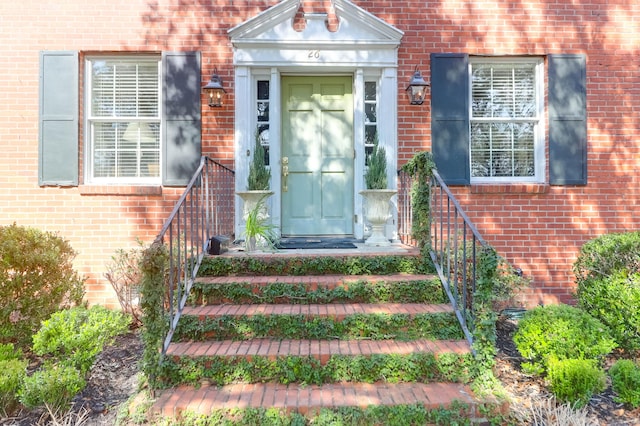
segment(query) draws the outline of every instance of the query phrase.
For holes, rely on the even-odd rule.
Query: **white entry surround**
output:
[[[353,77],[355,170],[354,189],[354,238],[364,238],[363,201],[359,193],[364,187],[364,91],[365,81],[378,81],[378,132],[380,143],[387,151],[389,188],[397,188],[397,51],[403,32],[346,0],[333,0],[332,4],[339,23],[337,32],[330,32],[326,25],[327,14],[305,14],[306,28],[300,32],[293,30],[293,20],[300,6],[300,0],[285,0],[228,31],[234,49],[235,85],[235,155],[236,191],[246,190],[249,161],[248,153],[253,149],[256,124],[256,81],[269,79],[270,121],[269,138],[272,175],[271,187],[276,193],[269,199],[272,222],[276,225],[280,224],[281,155],[280,151],[281,129],[281,92],[280,81],[282,75],[349,75]],[[397,209],[394,209],[393,219],[387,225],[386,235],[391,239],[397,239]],[[241,200],[236,196],[236,237],[242,236]]]

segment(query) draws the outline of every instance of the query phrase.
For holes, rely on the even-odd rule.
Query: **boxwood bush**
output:
[[[33,351],[40,356],[50,356],[60,364],[70,365],[84,373],[88,371],[97,356],[114,337],[127,331],[130,323],[130,317],[124,315],[118,311],[113,311],[101,306],[94,306],[89,309],[78,307],[58,312],[42,323],[42,327],[33,337]]]
[[[617,393],[616,401],[630,405],[633,409],[640,407],[640,365],[630,360],[621,359],[614,363],[609,370],[609,374],[612,380],[612,389]]]
[[[606,388],[606,375],[603,369],[599,367],[597,361],[592,359],[572,359],[558,360],[551,358],[549,362],[548,373],[548,378],[550,382],[552,392],[561,403],[570,403],[575,408],[581,408],[585,406],[594,394],[601,392]]]
[[[515,344],[521,355],[528,360],[522,366],[525,371],[536,374],[542,374],[548,370],[549,359],[563,360],[568,359],[593,359],[598,360],[612,351],[617,346],[608,327],[592,316],[576,307],[561,304],[557,305],[541,306],[527,312],[519,322],[518,328],[513,338]]]
[[[584,244],[574,265],[574,272],[576,276],[578,305],[610,328],[613,336],[620,347],[629,351],[640,350],[640,285],[640,232],[608,234],[594,239]]]

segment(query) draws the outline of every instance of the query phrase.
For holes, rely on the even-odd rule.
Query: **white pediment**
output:
[[[328,30],[326,24],[326,14],[318,13],[308,13],[304,15],[306,25],[303,31],[296,31],[293,27],[293,21],[300,6],[300,0],[285,0],[229,30],[229,35],[234,48],[253,48],[279,45],[282,48],[307,48],[311,46],[329,48],[347,48],[365,45],[370,49],[383,48],[397,48],[404,33],[361,8],[346,0],[332,0],[335,13],[339,21],[338,29],[334,32]]]

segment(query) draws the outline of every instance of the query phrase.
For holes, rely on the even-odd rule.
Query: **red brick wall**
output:
[[[570,269],[581,243],[602,233],[639,229],[640,167],[640,80],[637,60],[640,48],[640,7],[636,0],[548,1],[394,1],[362,0],[355,3],[405,32],[399,51],[398,133],[400,165],[416,151],[430,149],[430,111],[427,103],[419,107],[408,105],[403,92],[416,66],[428,77],[430,52],[461,52],[491,55],[545,55],[551,53],[585,53],[587,57],[588,98],[589,184],[585,187],[520,187],[456,188],[461,201],[486,239],[534,280],[536,297],[530,302],[567,300],[574,280]],[[88,276],[88,299],[93,303],[116,304],[110,287],[102,277],[105,263],[116,249],[134,247],[136,238],[151,241],[181,191],[168,188],[144,194],[96,194],[96,188],[40,188],[37,184],[38,146],[38,53],[42,50],[79,50],[81,54],[101,52],[159,52],[165,50],[201,50],[203,85],[216,68],[229,92],[225,107],[211,111],[203,102],[203,152],[233,166],[233,81],[232,52],[226,31],[277,2],[273,1],[133,0],[70,0],[51,2],[24,0],[19,3],[1,2],[0,10],[0,224],[16,223],[58,232],[78,250],[77,269]],[[320,11],[327,7],[327,0],[304,3],[305,11]]]

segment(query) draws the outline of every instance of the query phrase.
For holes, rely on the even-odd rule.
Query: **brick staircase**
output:
[[[468,385],[472,355],[436,276],[425,272],[418,251],[406,248],[401,254],[328,252],[305,255],[277,253],[252,257],[229,254],[207,258],[195,286],[167,354],[167,389],[159,393],[151,411],[151,415],[178,418],[188,413],[207,415],[216,412],[231,412],[235,409],[278,409],[285,413],[298,413],[311,419],[323,411],[350,408],[365,410],[372,406],[419,406],[431,411],[452,409],[469,418],[477,418],[478,404]]]

